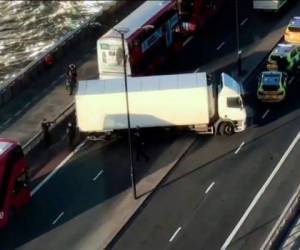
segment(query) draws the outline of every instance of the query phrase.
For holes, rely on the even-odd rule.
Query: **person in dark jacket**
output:
[[[73,93],[74,88],[76,87],[77,81],[77,69],[75,64],[71,64],[68,66],[68,70],[66,74],[67,81],[66,82],[66,89],[69,89],[69,95],[72,95]]]
[[[68,122],[66,132],[68,140],[68,145],[70,149],[73,149],[74,147],[75,138],[76,134],[76,129],[72,122]]]
[[[51,135],[49,129],[54,122],[47,121],[47,120],[45,117],[42,121],[41,126],[41,128],[43,136],[43,140],[45,148],[49,147],[52,141]]]
[[[139,161],[140,157],[143,157],[147,162],[149,161],[149,157],[148,156],[145,152],[145,143],[143,138],[140,132],[140,130],[138,126],[134,134],[134,143],[136,150],[136,161]]]

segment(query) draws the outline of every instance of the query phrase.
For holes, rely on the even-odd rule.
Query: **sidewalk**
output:
[[[60,61],[55,61],[53,67],[40,73],[39,79],[29,87],[24,86],[22,92],[0,109],[0,137],[5,137],[19,141],[23,145],[36,134],[40,131],[40,124],[42,119],[46,118],[51,121],[64,111],[73,101],[73,96],[70,97],[65,89],[65,73],[69,64],[74,62],[78,67],[78,79],[94,79],[98,77],[96,45],[96,41],[101,34],[105,32],[95,28],[94,33],[96,37],[88,39],[72,51],[69,52],[67,56],[60,59]],[[134,2],[128,3],[127,8],[123,8],[116,11],[113,17],[108,20],[102,20],[107,25],[112,25],[126,16],[140,3]]]

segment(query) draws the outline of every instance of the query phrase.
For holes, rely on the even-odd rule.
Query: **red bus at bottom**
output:
[[[8,223],[11,215],[15,213],[19,213],[22,209],[31,199],[29,186],[28,183],[28,166],[21,145],[11,140],[7,139],[0,138],[0,229],[4,228]]]

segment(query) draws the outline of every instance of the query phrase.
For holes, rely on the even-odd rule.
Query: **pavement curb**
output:
[[[197,140],[197,136],[189,144],[185,149],[181,155],[175,160],[173,166],[170,167],[170,168],[159,181],[146,196],[146,197],[142,202],[135,210],[131,216],[128,219],[121,227],[119,231],[117,232],[115,236],[113,236],[109,243],[103,248],[106,249],[112,249],[112,248],[117,241],[133,221],[136,216],[141,212],[142,208],[145,207],[155,193],[159,188],[163,182],[171,173],[182,159],[184,158],[187,153]]]

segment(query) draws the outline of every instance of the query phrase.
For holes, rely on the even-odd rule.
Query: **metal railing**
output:
[[[126,1],[118,1],[112,5],[108,5],[99,12],[95,14],[90,18],[84,22],[75,30],[70,32],[65,36],[60,39],[52,46],[44,52],[35,60],[30,63],[20,72],[12,79],[9,80],[3,84],[3,87],[0,87],[0,106],[12,99],[21,89],[24,89],[24,86],[30,85],[34,78],[37,77],[38,73],[44,70],[44,60],[46,56],[52,56],[56,59],[62,56],[63,52],[63,48],[70,45],[75,42],[82,38],[80,37],[86,38],[87,33],[93,36],[93,32],[90,28],[90,23],[96,22],[99,18],[105,15],[106,11],[112,10],[113,11],[121,7]]]

